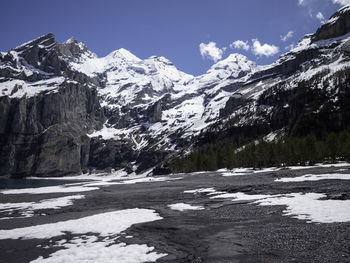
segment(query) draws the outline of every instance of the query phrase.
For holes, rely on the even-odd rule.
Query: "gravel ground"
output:
[[[38,215],[43,212],[47,215],[28,218],[7,220],[0,221],[0,229],[9,229],[73,219],[104,212],[130,208],[144,208],[156,210],[164,219],[157,221],[135,225],[128,229],[124,236],[134,236],[130,238],[119,238],[127,244],[147,244],[155,247],[156,252],[169,254],[156,262],[315,262],[350,262],[350,223],[312,223],[282,215],[286,206],[259,206],[246,201],[234,201],[218,199],[211,199],[205,194],[192,194],[184,193],[185,190],[212,187],[219,191],[224,191],[232,193],[241,192],[252,194],[325,193],[329,199],[350,199],[350,180],[325,180],[310,182],[279,183],[274,180],[282,177],[297,176],[313,173],[332,173],[340,170],[332,167],[293,171],[289,170],[248,175],[224,177],[217,173],[182,175],[182,179],[168,182],[158,182],[108,186],[92,192],[85,192],[86,198],[74,201],[74,205],[56,210],[37,211]],[[59,248],[42,248],[63,238],[56,237],[49,240],[0,240],[0,262],[29,262],[41,256],[47,257]],[[18,195],[0,195],[0,202],[25,202],[70,195],[66,194]],[[182,203],[205,206],[203,210],[192,210],[182,211],[170,210],[168,204]],[[339,173],[350,173],[350,168],[342,169]],[[75,236],[68,233],[63,237],[68,240]]]

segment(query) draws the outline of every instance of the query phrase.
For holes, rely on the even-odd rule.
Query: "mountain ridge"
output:
[[[236,136],[242,145],[248,140],[284,129],[291,129],[284,119],[302,113],[293,106],[263,103],[266,94],[272,90],[277,90],[275,97],[294,89],[324,72],[328,71],[321,79],[331,78],[339,71],[349,66],[350,36],[347,32],[341,36],[337,28],[347,20],[350,10],[345,8],[330,18],[335,22],[329,22],[319,28],[315,34],[306,35],[295,48],[284,54],[275,62],[269,65],[260,66],[240,54],[232,54],[212,66],[205,74],[193,76],[178,70],[171,61],[163,57],[151,56],[143,61],[125,49],[116,50],[101,58],[89,50],[85,44],[71,38],[59,45],[51,33],[25,43],[0,55],[0,99],[1,119],[6,125],[0,132],[3,136],[0,142],[0,175],[24,176],[33,175],[63,175],[97,169],[125,169],[129,172],[140,172],[151,168],[173,156],[191,151],[210,137]],[[64,156],[69,149],[53,151],[52,146],[61,144],[63,139],[58,131],[62,131],[74,152],[69,161]]]

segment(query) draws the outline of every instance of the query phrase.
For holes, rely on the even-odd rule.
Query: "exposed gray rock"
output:
[[[162,115],[162,100],[158,101],[148,109],[147,116],[147,121],[153,123],[161,121]]]
[[[78,41],[73,38],[69,39],[69,40],[62,44],[58,44],[59,52],[65,56],[72,58],[72,57],[75,58],[79,57],[81,54],[87,52],[88,50],[87,46],[82,43],[79,44]]]
[[[312,38],[312,42],[314,42],[327,39],[334,38],[344,35],[350,31],[350,8],[348,7],[344,7],[334,14],[332,15],[330,19],[333,22],[327,23],[325,24],[320,27],[313,36]]]
[[[220,109],[220,118],[222,118],[230,115],[231,114],[241,106],[247,104],[248,102],[248,100],[243,97],[240,93],[236,93],[238,94],[234,94],[226,103],[225,107],[222,109]]]
[[[64,83],[57,93],[43,94],[25,99],[20,99],[5,97],[0,97],[0,121],[4,124],[0,128],[0,175],[25,176],[31,175],[42,176],[56,176],[77,173],[87,169],[90,139],[85,135],[90,131],[101,128],[104,121],[104,116],[99,104],[96,91],[80,84]]]

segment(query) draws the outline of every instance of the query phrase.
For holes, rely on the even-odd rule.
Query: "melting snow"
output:
[[[146,245],[128,245],[124,243],[119,243],[117,239],[119,234],[135,224],[154,221],[162,219],[154,210],[142,209],[135,208],[99,214],[78,219],[71,220],[49,224],[46,224],[8,230],[0,230],[0,239],[48,239],[60,236],[65,236],[67,231],[73,234],[82,235],[69,241],[62,239],[53,247],[62,247],[63,249],[53,253],[47,258],[40,257],[32,262],[50,262],[54,263],[59,262],[116,262],[116,260],[121,263],[153,262],[167,254],[158,253],[153,251],[155,247],[150,247]]]
[[[86,196],[82,195],[71,195],[73,196],[68,196],[56,198],[42,200],[38,202],[33,202],[11,203],[1,203],[0,206],[0,212],[3,213],[8,213],[19,212],[20,216],[23,217],[29,217],[34,216],[34,211],[38,210],[51,209],[60,209],[60,208],[72,205],[74,200],[82,199]],[[0,218],[3,219],[5,218]]]
[[[212,199],[229,199],[233,201],[254,201],[250,204],[255,204],[263,206],[273,206],[277,205],[286,206],[286,208],[283,212],[284,215],[293,217],[302,220],[307,220],[308,222],[321,223],[348,222],[350,221],[350,200],[321,200],[327,198],[326,194],[314,193],[297,193],[273,195],[255,194],[249,195],[241,192],[233,193],[214,191],[211,187],[209,192],[202,191],[202,189],[187,191],[184,193],[200,193],[198,192],[206,193]]]
[[[340,163],[330,164],[316,164],[312,166],[293,166],[279,167],[271,167],[259,169],[253,168],[235,168],[231,170],[218,170],[218,172],[222,172],[221,176],[235,176],[251,174],[256,174],[268,172],[273,172],[283,170],[298,170],[316,168],[324,167],[322,168],[333,167],[343,167],[350,166],[350,164],[346,162],[338,162]]]
[[[40,194],[59,193],[82,192],[97,190],[102,187],[114,185],[132,184],[141,183],[164,182],[168,182],[182,179],[182,177],[145,177],[151,171],[147,171],[143,174],[126,177],[126,171],[120,170],[106,176],[100,175],[84,175],[73,177],[63,177],[60,179],[81,180],[90,180],[85,182],[70,183],[56,186],[52,186],[36,188],[12,189],[1,190],[0,193],[5,194]],[[39,179],[53,179],[51,178],[36,178]],[[35,177],[31,177],[31,179],[36,179]]]
[[[262,206],[267,206],[282,205],[288,207],[283,211],[284,215],[291,216],[298,219],[303,220],[307,220],[308,222],[321,223],[350,222],[350,200],[319,200],[322,198],[326,198],[326,194],[314,193],[295,193],[291,194],[285,195],[278,197],[273,197],[267,198],[253,202]]]
[[[188,204],[182,203],[174,203],[176,204],[171,204],[167,206],[173,210],[183,211],[188,210],[202,210],[205,208],[202,206],[196,206]]]
[[[1,190],[0,193],[5,194],[41,194],[60,193],[67,193],[80,192],[84,192],[91,191],[99,189],[98,187],[92,187],[78,186],[61,185],[57,186],[52,186],[36,188],[32,188],[16,189]]]
[[[289,177],[277,179],[274,181],[279,182],[297,182],[310,181],[329,180],[350,180],[350,174],[344,174],[335,173],[331,174],[310,174],[292,178],[287,178]]]
[[[213,188],[199,188],[201,189],[187,190],[183,192],[186,193],[195,193],[193,194],[200,193],[214,193],[217,191]]]

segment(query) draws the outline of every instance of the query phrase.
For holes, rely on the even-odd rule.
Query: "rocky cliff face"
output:
[[[100,108],[95,91],[87,87],[80,84],[74,84],[64,83],[57,92],[49,94],[42,94],[25,99],[4,97],[0,97],[1,121],[4,124],[0,131],[1,136],[0,149],[1,160],[0,167],[0,174],[10,174],[14,176],[37,175],[63,175],[82,172],[82,170],[86,170],[89,156],[89,137],[86,135],[88,131],[102,127],[103,119],[103,113]]]
[[[82,43],[71,38],[60,45],[51,33],[0,54],[0,123],[5,124],[0,126],[0,175],[25,176],[59,176],[84,172],[95,169],[125,169],[129,172],[140,172],[153,167],[168,157],[182,151],[186,152],[197,146],[229,136],[234,138],[241,144],[250,139],[254,139],[272,132],[284,131],[289,134],[301,134],[308,120],[314,120],[314,129],[321,123],[330,123],[329,129],[341,129],[348,126],[347,89],[343,81],[348,79],[347,69],[350,65],[349,7],[341,9],[313,35],[306,35],[295,48],[283,55],[273,65],[259,66],[242,55],[234,54],[212,66],[205,74],[195,77],[179,71],[167,58],[154,56],[143,60],[124,49],[115,50],[105,57],[99,58]]]
[[[87,170],[90,150],[90,139],[86,134],[96,129],[100,129],[104,121],[104,115],[99,103],[96,89],[90,86],[87,77],[80,74],[71,74],[64,60],[60,58],[61,54],[52,34],[49,34],[12,50],[4,56],[8,58],[1,61],[0,72],[10,72],[9,76],[1,78],[3,96],[0,97],[0,120],[1,124],[0,131],[0,174],[18,177],[31,175],[42,176],[60,176],[70,174],[76,174]]]
[[[336,13],[332,15],[328,21],[323,26],[319,28],[312,38],[312,41],[315,42],[322,40],[325,40],[342,36],[350,32],[350,6],[345,6],[337,11]]]

